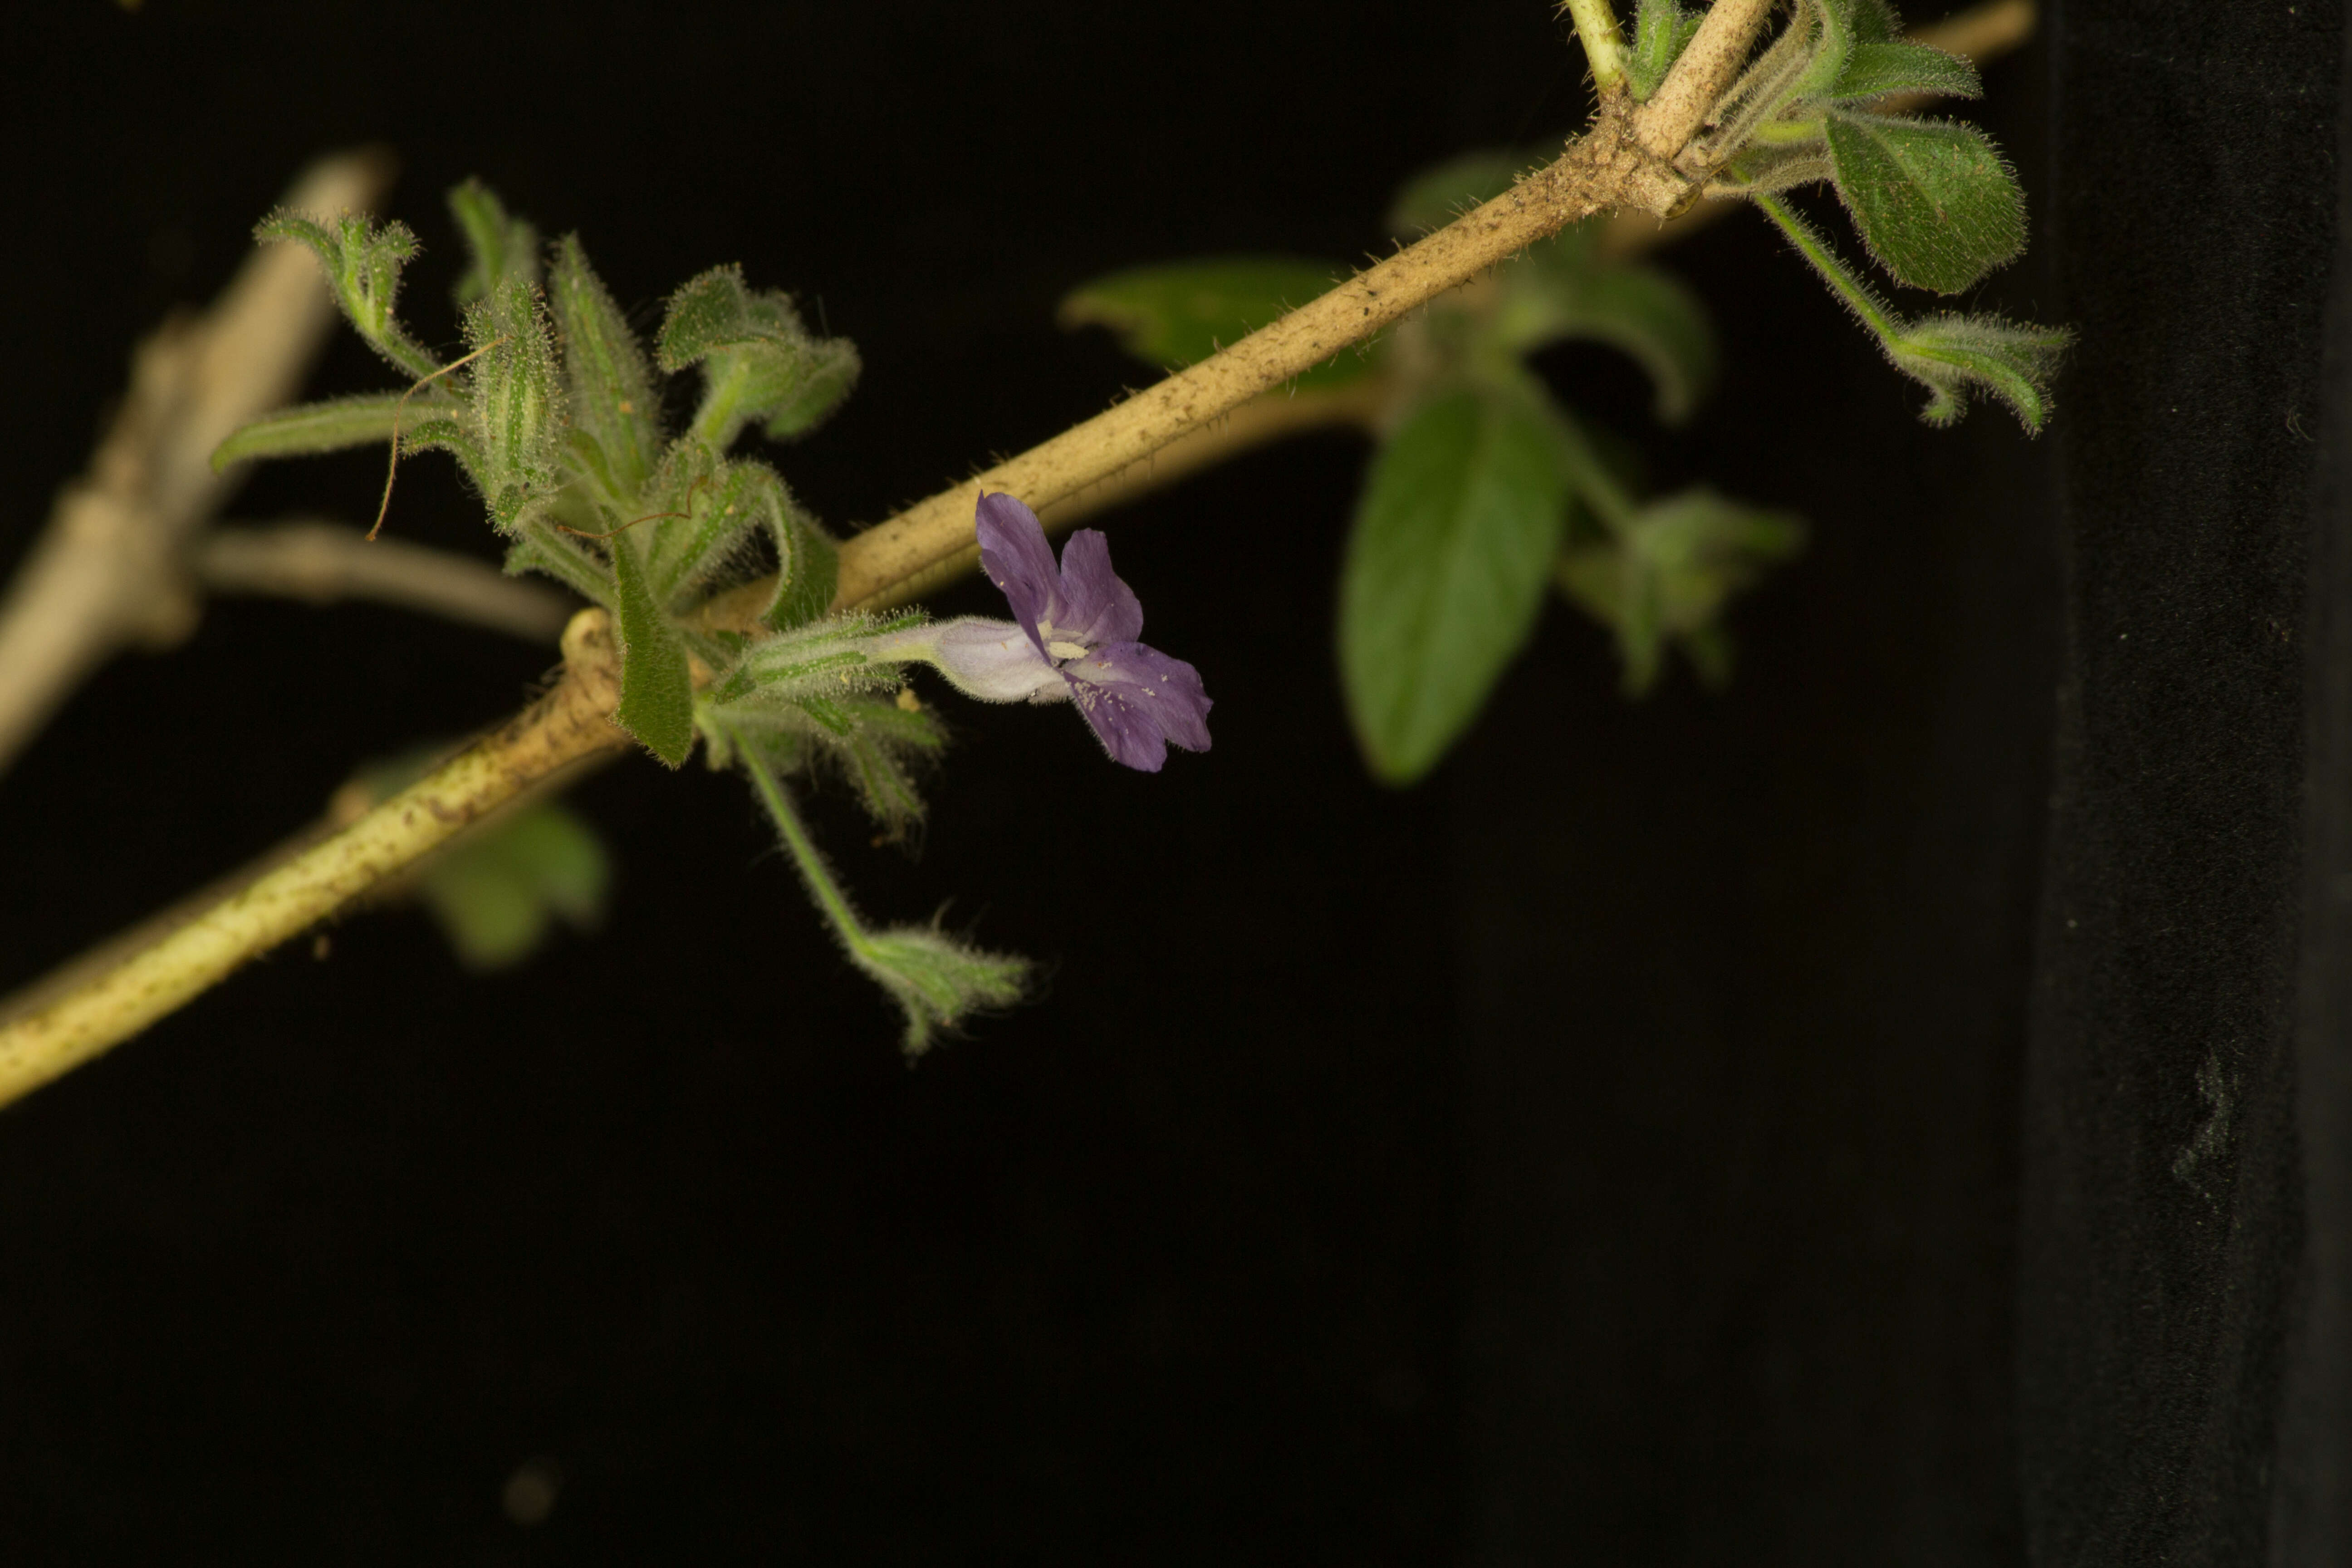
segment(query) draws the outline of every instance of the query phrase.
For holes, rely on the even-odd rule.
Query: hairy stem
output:
[[[1627,75],[1618,20],[1610,0],[1563,0],[1563,8],[1571,18],[1585,50],[1596,88],[1606,93],[1621,89]]]
[[[864,926],[800,816],[785,786],[756,746],[746,745],[737,737],[734,747],[806,886],[845,948],[856,957],[864,957],[871,949]]]
[[[0,1105],[27,1093],[157,1021],[241,966],[359,897],[556,771],[599,752],[625,746],[628,738],[609,721],[618,699],[617,660],[604,611],[582,611],[564,636],[566,676],[547,696],[419,783],[65,994],[0,1026]]]
[[[1885,343],[1891,343],[1901,334],[1901,324],[1893,319],[1881,300],[1862,278],[1850,269],[1829,246],[1778,196],[1759,193],[1750,199],[1769,217],[1860,321]]]

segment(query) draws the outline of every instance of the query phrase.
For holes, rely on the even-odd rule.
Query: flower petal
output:
[[[1062,550],[1060,583],[1063,609],[1054,616],[1055,634],[1091,647],[1131,641],[1139,637],[1144,622],[1143,611],[1135,594],[1112,570],[1107,540],[1099,531],[1088,529],[1073,533]]]
[[[1011,622],[968,617],[922,629],[936,655],[936,664],[958,689],[969,696],[997,702],[1063,700],[1071,694],[1052,662],[1035,646],[1034,635],[1024,637],[1024,628]]]
[[[1127,641],[1102,647],[1062,668],[1074,700],[1112,759],[1147,773],[1160,771],[1169,742],[1192,751],[1208,751],[1211,742],[1204,719],[1212,705],[1195,667],[1137,642]]]
[[[1055,620],[1062,610],[1059,571],[1037,516],[1024,504],[1008,493],[990,493],[979,497],[975,524],[983,571],[1005,595],[1016,616],[1043,658],[1045,649],[1038,630],[1040,620]]]

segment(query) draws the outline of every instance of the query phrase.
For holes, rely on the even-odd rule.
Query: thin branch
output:
[[[986,490],[1007,490],[1040,509],[1119,474],[1188,433],[1226,416],[1246,401],[1318,365],[1433,298],[1593,212],[1624,205],[1668,213],[1688,196],[1687,183],[1634,141],[1633,127],[1649,107],[1630,115],[1622,95],[1606,99],[1591,130],[1556,162],[1521,180],[1512,190],[1228,347],[1042,445],[912,506],[846,542],[842,549],[838,608],[877,603],[907,580],[940,568],[971,541],[976,499]],[[1736,59],[1717,65],[1727,81]],[[1692,63],[1687,54],[1668,85]],[[1722,0],[1726,6],[1748,5],[1750,0]]]
[[[143,1029],[250,961],[358,898],[548,776],[595,752],[625,747],[629,738],[609,721],[619,696],[618,659],[604,611],[580,611],[564,635],[565,676],[544,698],[420,782],[70,991],[0,1027],[0,1104],[15,1100]]]
[[[889,595],[904,582],[941,564],[971,541],[975,498],[983,488],[1008,489],[1041,507],[1118,478],[1191,432],[1204,427],[1567,224],[1607,207],[1631,204],[1667,212],[1687,196],[1689,186],[1637,141],[1622,93],[1605,99],[1592,129],[1559,160],[1503,195],[1236,343],[1056,438],[907,510],[843,547],[841,605]],[[148,1026],[244,964],[360,896],[546,776],[585,755],[629,744],[609,718],[618,704],[618,670],[607,616],[593,609],[578,615],[565,635],[567,676],[551,693],[483,742],[346,828],[35,1014],[0,1027],[0,1105],[14,1100]],[[1746,54],[1742,47],[1687,51],[1660,91],[1713,102]],[[1748,6],[1750,0],[1721,0],[1718,13]]]
[[[333,325],[334,305],[318,287],[315,264],[299,247],[274,245],[257,250],[204,316],[170,320],[135,351],[129,394],[85,475],[65,491],[0,604],[0,769],[6,764],[89,671],[128,646],[173,646],[193,630],[199,606],[184,578],[182,557],[188,540],[209,520],[236,480],[212,472],[212,449],[239,426],[292,396]],[[333,211],[372,206],[390,184],[389,159],[364,152],[325,159],[304,174],[286,199],[290,207]]]
[[[1627,75],[1619,24],[1611,0],[1561,0],[1561,9],[1570,15],[1585,50],[1596,89],[1605,93],[1621,89]]]
[[[207,593],[275,595],[321,605],[352,598],[378,601],[544,644],[554,643],[578,605],[570,596],[541,584],[507,576],[493,565],[461,555],[387,538],[370,543],[357,529],[322,521],[299,521],[271,525],[215,529],[195,544],[191,563],[196,581]]]

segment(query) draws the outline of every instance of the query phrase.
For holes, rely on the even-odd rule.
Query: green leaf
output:
[[[502,570],[510,576],[535,571],[554,578],[592,602],[613,609],[618,597],[609,561],[596,554],[583,542],[558,531],[551,519],[541,516],[523,520],[506,555]]]
[[[469,434],[482,467],[478,477],[490,502],[494,525],[511,533],[527,506],[551,494],[561,482],[559,464],[566,426],[557,356],[545,311],[534,288],[520,278],[509,277],[490,298],[467,309],[465,323],[469,348],[480,353],[467,368]]]
[[[240,427],[216,447],[210,460],[215,473],[240,460],[284,458],[388,444],[394,432],[395,414],[401,416],[404,449],[414,449],[413,430],[434,416],[437,405],[421,395],[401,408],[404,394],[394,392],[362,395],[290,407],[262,416]]]
[[[917,771],[933,762],[945,746],[945,732],[934,716],[919,705],[904,706],[913,700],[910,689],[902,689],[900,700],[859,700],[844,704],[853,720],[849,734],[829,749],[870,816],[891,840],[902,840],[922,822],[926,808],[917,784]]]
[[[1699,26],[1703,15],[1685,10],[1677,0],[1639,0],[1627,66],[1632,95],[1638,100],[1645,100],[1653,95]]]
[[[1603,342],[1634,358],[1652,380],[1658,418],[1677,425],[1688,416],[1711,386],[1717,364],[1714,334],[1704,306],[1691,290],[1666,273],[1650,267],[1601,264],[1580,266],[1518,263],[1504,271],[1505,300],[1494,322],[1495,342],[1516,353],[1569,338]]]
[[[1838,109],[1827,119],[1825,135],[1838,188],[1874,258],[1902,283],[1949,294],[1964,289],[2021,252],[2026,238],[2025,205],[2013,175],[1983,134],[1969,125],[1886,117]]]
[[[1803,545],[1803,523],[1792,514],[1735,503],[1702,488],[1682,492],[1644,507],[1608,540],[1570,549],[1559,560],[1558,579],[1564,595],[1616,633],[1628,693],[1641,696],[1655,684],[1669,639],[1685,642],[1703,677],[1714,682],[1728,673],[1728,646],[1717,623],[1728,599],[1755,584],[1769,567],[1795,554]]]
[[[1804,12],[1809,9],[1819,23],[1820,37],[1796,82],[1791,99],[1815,98],[1838,78],[1857,41],[1856,0],[1811,0],[1810,6],[1801,6],[1797,26],[1802,26]]]
[[[838,584],[838,544],[796,506],[791,505],[788,495],[786,507],[776,518],[774,542],[779,562],[777,593],[760,618],[765,625],[781,632],[817,620],[830,610]]]
[[[861,365],[854,346],[845,339],[816,339],[807,331],[788,295],[775,291],[752,292],[744,283],[739,267],[711,268],[674,293],[656,347],[660,368],[673,373],[698,363],[703,367],[706,393],[691,428],[696,438],[722,452],[749,423],[761,423],[771,437],[780,438],[803,434],[830,415],[854,386]]]
[[[2010,404],[2030,433],[2038,433],[2046,416],[2046,384],[2073,337],[2067,330],[2010,322],[1994,316],[1938,315],[1912,324],[1896,316],[1838,254],[1778,197],[1766,194],[1754,199],[1873,336],[1897,368],[1927,384],[1934,395],[1921,416],[1929,425],[1948,426],[1962,416],[1970,389],[1989,390]]]
[[[601,918],[611,876],[604,847],[583,819],[561,804],[551,800],[522,808],[430,860],[420,878],[418,892],[463,963],[481,971],[506,967],[526,957],[539,946],[556,920],[584,930]]]
[[[862,372],[862,361],[853,342],[845,337],[810,338],[801,348],[789,379],[764,400],[751,400],[764,411],[763,434],[774,440],[792,439],[809,432],[830,417],[854,389]]]
[[[379,227],[364,216],[347,213],[330,222],[282,208],[267,216],[254,230],[257,242],[285,240],[304,244],[318,257],[338,303],[360,335],[398,368],[415,377],[430,374],[440,366],[400,325],[395,311],[401,271],[420,249],[415,235],[404,225],[394,221]]]
[[[1442,395],[1412,414],[1377,456],[1360,500],[1340,579],[1339,663],[1351,721],[1373,773],[1387,783],[1407,784],[1426,773],[1475,718],[1496,679],[1532,631],[1566,521],[1567,488],[1558,456],[1558,426],[1539,393],[1512,385],[1490,385]]]
[[[1960,418],[1972,388],[1990,393],[2010,405],[2028,432],[2038,435],[2047,418],[2047,384],[2073,337],[2069,331],[2011,322],[1995,316],[1942,314],[1911,324],[1885,347],[1897,367],[1929,386],[1933,395],[1921,417],[1933,426],[1948,426]]]
[[[1926,45],[1905,42],[1866,42],[1854,45],[1826,95],[1834,100],[1864,100],[1895,92],[1917,92],[1968,99],[1981,97],[1981,80],[1973,64]]]
[[[612,551],[623,658],[622,698],[614,720],[671,768],[682,764],[691,748],[695,729],[691,674],[685,642],[656,603],[636,552],[625,533],[614,541]]]
[[[593,439],[614,497],[634,497],[645,487],[662,454],[658,396],[635,334],[590,265],[576,236],[566,236],[558,245],[549,289],[554,319],[562,333],[571,418],[576,429]]]
[[[1242,257],[1173,263],[1134,268],[1094,279],[1066,297],[1056,319],[1067,330],[1094,324],[1110,330],[1129,353],[1168,371],[1193,364],[1324,292],[1350,271],[1345,265],[1275,257]],[[1345,354],[1298,376],[1301,388],[1340,384],[1363,374],[1370,362],[1360,355]]]
[[[509,216],[499,197],[477,178],[470,178],[447,192],[447,205],[464,237],[471,258],[468,269],[453,289],[454,300],[461,310],[491,295],[509,277],[535,286],[540,279],[537,230],[529,222]]]

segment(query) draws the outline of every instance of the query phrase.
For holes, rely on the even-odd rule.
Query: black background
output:
[[[1981,301],[2084,331],[2042,443],[1989,408],[1942,436],[1790,255],[1742,218],[1672,254],[1719,311],[1729,374],[1695,431],[1655,430],[1633,372],[1598,351],[1547,356],[1556,384],[1641,444],[1663,485],[1706,479],[1811,519],[1811,551],[1735,614],[1738,682],[1626,704],[1601,635],[1558,607],[1457,759],[1410,795],[1365,783],[1339,713],[1331,582],[1364,448],[1337,436],[1297,442],[1168,489],[1107,524],[1159,645],[1199,665],[1216,700],[1214,750],[1146,778],[1110,768],[1068,714],[964,708],[921,858],[871,851],[843,802],[820,807],[845,872],[877,915],[950,915],[1054,966],[1045,999],[908,1069],[883,1003],[836,961],[736,782],[630,762],[580,792],[621,865],[608,926],[494,980],[466,977],[414,914],[371,914],[281,954],[0,1120],[0,1549],[12,1562],[411,1561],[2017,1563],[2332,1561],[2325,1268],[2302,1276],[2294,1066],[2331,1058],[2329,924],[2298,918],[2335,817],[2304,818],[2305,577],[2335,193],[2337,10],[2081,0],[1990,79],[1984,110],[2032,192],[2041,241]],[[139,15],[81,3],[7,23],[14,293],[0,569],[83,462],[131,345],[169,306],[209,299],[298,165],[325,147],[388,142],[405,167],[391,206],[425,236],[412,318],[446,341],[455,242],[438,193],[478,173],[551,235],[573,229],[639,321],[691,272],[737,259],[860,343],[866,377],[839,418],[778,462],[820,514],[846,528],[1057,430],[1143,376],[1104,341],[1052,328],[1058,296],[1111,267],[1221,250],[1360,258],[1402,177],[1460,150],[1561,136],[1581,114],[1580,63],[1544,5],[844,5],[323,7],[152,0]],[[307,821],[356,763],[510,710],[549,656],[387,611],[225,602],[181,650],[110,666],[0,782],[0,984],[29,977]],[[365,513],[379,471],[366,456],[260,473],[234,514]],[[432,459],[404,471],[394,528],[488,554],[478,512]],[[500,1488],[533,1458],[564,1478],[545,1523],[509,1521]],[[2172,1164],[2211,1118],[2208,1058],[2240,1107],[2185,1177]],[[385,384],[346,339],[317,388]]]

